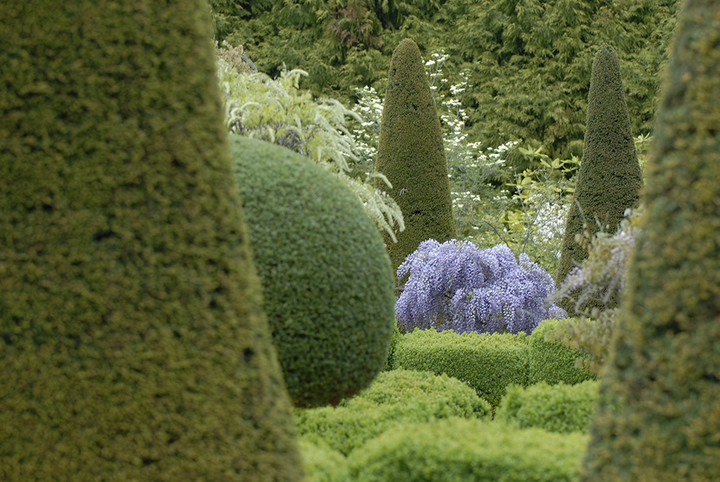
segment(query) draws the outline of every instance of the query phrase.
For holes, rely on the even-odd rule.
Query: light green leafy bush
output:
[[[570,348],[554,338],[560,327],[575,326],[575,320],[559,320],[551,319],[542,321],[539,325],[527,339],[529,348],[528,353],[528,384],[532,385],[541,382],[546,382],[550,384],[565,383],[570,385],[584,381],[597,379],[597,374],[575,364],[577,358],[587,358],[587,355],[575,349]]]
[[[507,392],[496,412],[494,420],[520,428],[537,427],[548,431],[565,433],[578,431],[587,433],[598,398],[598,381],[589,380],[573,385],[569,385],[562,383],[555,385],[548,385],[545,381],[526,387],[514,386],[508,387]]]
[[[446,375],[437,376],[430,373],[400,370],[381,373],[369,388],[356,397],[343,401],[338,407],[325,407],[310,409],[296,409],[296,420],[299,434],[310,440],[320,440],[333,449],[346,455],[369,440],[392,428],[406,423],[423,422],[457,416],[467,418],[485,418],[490,416],[491,408],[487,402],[479,398],[472,389],[463,383]]]
[[[468,333],[458,334],[450,330],[438,332],[434,329],[422,330],[417,329],[412,332],[402,335],[395,348],[392,364],[395,369],[417,370],[449,375],[465,382],[493,406],[497,406],[505,392],[505,387],[510,384],[526,385],[528,373],[528,347],[524,332],[518,335],[508,334],[486,334]]]
[[[244,53],[226,43],[224,48],[216,48],[219,81],[223,95],[225,110],[225,121],[229,130],[234,133],[271,142],[283,146],[309,158],[325,167],[351,189],[361,200],[367,213],[379,227],[393,237],[393,226],[399,231],[405,230],[402,213],[395,201],[381,189],[377,189],[372,185],[376,177],[389,186],[386,178],[379,174],[371,174],[360,180],[354,177],[348,159],[357,160],[355,143],[346,126],[346,117],[360,119],[354,112],[346,108],[338,100],[326,98],[314,99],[311,92],[299,89],[300,78],[308,73],[298,69],[282,71],[279,78],[273,79],[267,75],[253,70],[254,66]]]
[[[353,482],[454,482],[477,481],[529,482],[553,482],[574,481],[578,478],[580,461],[585,451],[587,436],[579,433],[564,434],[548,432],[537,428],[519,429],[501,423],[453,418],[421,424],[405,425],[402,429],[389,431],[352,453],[347,462]]]
[[[347,482],[349,479],[349,473],[346,458],[339,452],[331,448],[320,439],[304,437],[299,439],[298,443],[302,459],[306,474],[307,482]]]

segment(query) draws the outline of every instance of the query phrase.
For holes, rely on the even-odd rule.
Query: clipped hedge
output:
[[[391,336],[389,349],[384,371],[392,370],[392,362],[394,354],[395,349],[400,338],[401,334],[398,327],[397,320],[395,320],[393,326],[393,330]]]
[[[598,398],[598,381],[588,380],[575,385],[567,385],[562,383],[555,385],[549,385],[544,382],[527,387],[514,386],[508,387],[507,392],[495,414],[495,420],[520,428],[537,427],[548,431],[565,433],[577,431],[586,433],[589,428]]]
[[[494,407],[498,405],[505,392],[505,387],[511,384],[527,385],[528,363],[528,347],[524,333],[518,335],[506,334],[486,334],[468,333],[458,334],[450,330],[439,332],[434,329],[422,330],[417,329],[401,336],[394,350],[392,363],[394,369],[401,369],[427,371],[438,374],[445,374],[463,381],[476,390],[478,395],[489,402]]]
[[[370,387],[354,398],[344,401],[338,407],[325,407],[310,409],[296,409],[296,421],[299,434],[310,440],[320,440],[333,449],[346,455],[369,440],[396,426],[407,423],[418,423],[451,417],[486,418],[490,416],[491,408],[487,402],[479,398],[472,389],[460,381],[447,376],[437,376],[430,373],[400,370],[381,373]]]
[[[560,325],[567,322],[567,320],[560,320],[550,319],[542,321],[527,339],[528,347],[528,385],[533,385],[544,381],[550,384],[564,383],[570,385],[582,382],[586,380],[598,380],[597,374],[588,370],[575,367],[575,360],[579,357],[587,357],[587,355],[578,350],[573,350],[548,334],[555,333]]]
[[[346,459],[343,455],[329,447],[326,443],[316,438],[300,438],[298,442],[306,474],[306,482],[347,482],[349,478],[349,473]]]
[[[341,399],[350,397],[369,385],[378,372],[384,369],[394,320],[395,282],[389,257],[380,234],[355,194],[327,170],[305,157],[277,145],[236,135],[230,135],[230,146],[254,259],[263,287],[263,302],[289,392],[295,406],[311,407],[338,403]]]
[[[456,482],[460,481],[549,482],[576,481],[579,475],[579,464],[585,450],[587,436],[578,433],[566,434],[553,433],[534,428],[523,430],[495,422],[454,418],[417,425],[405,426],[400,430],[389,431],[352,453],[348,460],[351,480],[358,482]]]

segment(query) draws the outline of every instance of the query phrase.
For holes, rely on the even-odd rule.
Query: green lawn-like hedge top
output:
[[[565,433],[574,431],[587,432],[598,400],[598,381],[588,380],[574,385],[567,385],[563,383],[552,385],[542,382],[527,387],[513,386],[509,387],[496,412],[494,420],[504,422],[519,428],[536,427],[549,431]]]
[[[444,375],[440,376],[425,372],[398,370],[393,370],[380,374],[370,387],[355,397],[342,402],[340,406],[309,409],[295,409],[298,432],[305,440],[318,442],[347,455],[371,439],[389,430],[411,422],[423,422],[453,417],[476,418],[490,418],[491,405],[479,397],[473,389],[456,379]]]
[[[478,481],[529,482],[569,482],[577,480],[587,435],[577,433],[567,434],[554,433],[535,428],[527,429],[518,429],[496,422],[455,418],[451,419],[403,426],[403,430],[389,431],[355,451],[347,460],[353,482],[455,482]]]
[[[486,334],[468,333],[458,334],[450,330],[438,332],[434,329],[414,331],[400,336],[396,344],[392,358],[392,367],[396,369],[427,371],[438,374],[445,374],[463,381],[475,389],[479,395],[495,407],[499,404],[507,386],[512,384],[524,386],[544,381],[550,384],[560,383],[573,384],[597,377],[594,373],[574,366],[575,361],[582,353],[571,349],[554,340],[545,341],[545,334],[557,324],[558,320],[544,320],[529,337],[524,334]]]
[[[231,134],[231,152],[255,262],[263,285],[263,302],[290,395],[295,405],[308,407],[334,404],[366,387],[385,366],[394,319],[394,277],[382,238],[355,195],[333,175],[307,158],[277,145]]]

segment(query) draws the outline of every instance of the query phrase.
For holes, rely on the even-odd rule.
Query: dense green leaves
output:
[[[0,2],[0,257],[0,480],[58,482],[205,480],[246,482],[303,480],[302,467],[295,440],[290,403],[260,301],[260,291],[231,168],[211,45],[209,16],[203,1],[157,2],[153,0],[30,0],[21,2]]]
[[[397,243],[388,235],[384,235],[394,270],[425,240],[433,239],[441,243],[455,238],[455,225],[452,212],[447,164],[438,114],[418,47],[412,39],[403,39],[395,50],[388,75],[388,87],[384,102],[377,157],[375,165],[376,172],[386,176],[391,186],[388,190],[389,195],[395,199],[403,213],[405,231],[396,233]],[[385,186],[378,180],[375,187],[381,189]]]
[[[584,232],[589,240],[599,231],[614,233],[625,216],[625,210],[637,207],[643,182],[641,171],[631,131],[629,117],[624,95],[618,59],[614,49],[608,45],[602,45],[595,56],[588,98],[587,123],[584,139],[584,150],[576,184],[573,200],[568,213],[559,266],[556,280],[562,283],[574,267],[589,256],[587,245],[578,241]],[[570,313],[574,313],[575,301],[569,296],[559,301],[560,306]],[[586,306],[611,307],[618,303],[613,294],[611,302],[599,303],[591,299],[586,302]]]
[[[644,214],[628,279],[627,294],[620,313],[609,361],[602,378],[600,403],[592,429],[584,480],[618,481],[623,480],[651,481],[716,480],[720,471],[718,436],[720,432],[720,353],[718,346],[720,335],[720,206],[720,76],[720,3],[707,0],[689,0],[684,2],[654,133],[654,143],[648,163]]]
[[[594,0],[418,0],[412,1],[374,0],[275,0],[272,6],[260,7],[226,35],[234,44],[245,44],[262,71],[277,77],[285,64],[289,68],[300,68],[311,74],[303,83],[317,95],[328,95],[346,102],[353,101],[353,88],[369,86],[384,94],[386,73],[394,46],[404,37],[412,37],[426,57],[444,48],[449,55],[447,65],[454,83],[462,70],[469,72],[469,87],[465,102],[472,126],[472,137],[492,148],[509,141],[525,140],[543,144],[550,156],[567,158],[581,153],[587,95],[593,56],[598,46],[605,42],[613,45],[618,53],[633,130],[636,134],[649,132],[655,107],[658,71],[666,58],[667,42],[674,25],[678,0],[620,0],[611,2]]]

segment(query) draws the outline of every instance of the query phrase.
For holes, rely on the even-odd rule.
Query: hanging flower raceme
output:
[[[397,273],[399,280],[407,279],[396,303],[396,314],[399,326],[406,331],[433,327],[439,330],[451,329],[457,332],[499,333],[508,332],[516,334],[521,331],[530,334],[542,319],[566,317],[566,312],[547,299],[555,290],[554,280],[542,267],[530,261],[526,254],[521,254],[518,261],[506,245],[498,245],[489,249],[481,249],[471,242],[451,240],[441,244],[431,239],[423,242],[399,267]]]

